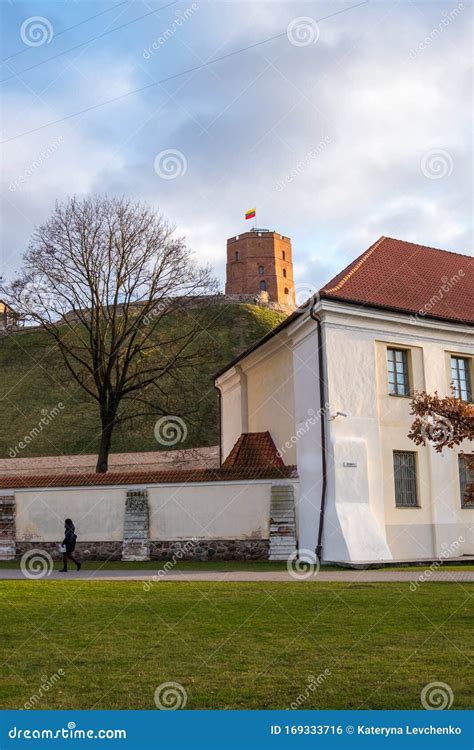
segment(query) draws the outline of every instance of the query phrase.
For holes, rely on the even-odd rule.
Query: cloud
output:
[[[243,211],[256,204],[258,223],[292,236],[297,283],[323,284],[382,234],[467,252],[472,245],[470,155],[470,20],[467,9],[432,35],[447,16],[438,4],[371,3],[320,24],[317,43],[302,47],[293,46],[286,37],[125,99],[74,120],[9,144],[5,158],[4,214],[6,271],[14,266],[34,224],[47,218],[55,199],[71,194],[98,191],[142,198],[174,221],[203,262],[211,262],[223,281],[226,238],[244,230]],[[30,128],[73,110],[146,84],[281,31],[296,16],[318,17],[335,10],[335,3],[292,2],[272,3],[229,3],[198,3],[199,9],[146,61],[142,50],[171,23],[173,16],[163,17],[156,27],[136,25],[125,35],[96,46],[77,61],[70,61],[40,104],[22,84],[9,88],[4,103],[13,114],[5,124],[6,132]],[[156,155],[167,148],[181,151],[187,162],[186,174],[173,180],[162,180],[153,168]],[[425,153],[435,149],[446,151],[453,163],[449,175],[428,179],[420,167]],[[37,168],[23,189],[12,192],[8,186],[60,137],[61,145]]]

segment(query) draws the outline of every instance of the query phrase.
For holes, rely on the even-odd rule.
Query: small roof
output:
[[[266,431],[267,432],[243,433],[238,440],[222,465],[222,469],[237,469],[245,467],[264,467],[284,468],[284,463],[282,459],[278,454],[276,447],[271,437],[270,432]]]
[[[425,318],[474,325],[474,259],[470,256],[382,236],[363,253],[319,290],[313,299],[333,300],[365,308],[379,309],[417,316],[421,320]],[[308,301],[262,338],[217,372],[214,377],[220,376],[252,352],[285,329],[308,308]]]

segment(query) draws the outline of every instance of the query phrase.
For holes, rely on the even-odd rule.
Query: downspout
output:
[[[314,299],[310,311],[310,316],[317,323],[318,346],[319,391],[320,403],[320,425],[321,439],[322,461],[322,481],[319,524],[316,550],[315,551],[318,560],[321,560],[322,554],[322,542],[324,526],[327,479],[326,431],[325,413],[324,363],[324,352],[321,321],[319,315],[314,312],[314,308],[318,300]]]
[[[216,385],[214,380],[214,388],[216,389],[218,398],[218,413],[219,435],[219,469],[222,465],[222,398],[220,389]]]

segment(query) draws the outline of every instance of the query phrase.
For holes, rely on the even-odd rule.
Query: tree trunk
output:
[[[108,471],[108,459],[110,451],[112,435],[114,426],[114,419],[107,419],[102,425],[102,430],[96,468],[96,473],[104,473]]]

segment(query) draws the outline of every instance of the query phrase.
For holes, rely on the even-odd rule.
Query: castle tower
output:
[[[295,289],[294,284],[291,239],[275,232],[264,229],[254,229],[231,238],[227,240],[227,260],[225,293],[231,295],[257,295],[262,294],[262,298],[268,297],[268,301],[277,303],[289,310],[295,309]]]

